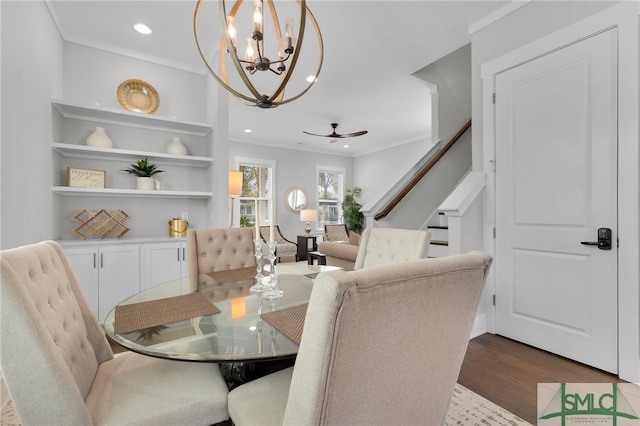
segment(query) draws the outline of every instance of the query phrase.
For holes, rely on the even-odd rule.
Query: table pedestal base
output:
[[[257,362],[234,362],[220,363],[220,369],[230,391],[240,385],[264,376],[294,365],[295,361],[295,357],[270,361],[269,360]]]

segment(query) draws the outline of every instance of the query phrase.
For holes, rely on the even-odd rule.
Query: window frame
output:
[[[236,170],[240,170],[240,166],[255,167],[263,167],[269,169],[269,175],[266,188],[267,196],[263,197],[246,197],[240,196],[236,197],[237,201],[233,201],[238,204],[234,208],[239,212],[237,219],[234,218],[234,226],[240,227],[240,219],[242,215],[241,210],[241,205],[242,201],[265,201],[267,205],[267,217],[266,222],[262,216],[258,218],[263,220],[258,226],[264,226],[268,225],[272,219],[270,216],[273,211],[272,204],[274,201],[274,194],[276,186],[275,178],[276,174],[276,161],[274,160],[248,157],[235,157],[235,164]]]
[[[344,195],[346,187],[346,168],[333,166],[316,165],[315,183],[316,199],[316,208],[318,212],[317,229],[319,235],[324,235],[324,224],[342,224],[344,221],[344,217],[342,209],[342,202],[344,199]],[[320,196],[320,187],[319,176],[320,172],[338,173],[342,176],[339,183],[337,203],[337,221],[321,221],[320,216],[320,208],[322,204]]]

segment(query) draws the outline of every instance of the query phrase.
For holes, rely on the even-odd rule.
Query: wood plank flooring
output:
[[[624,382],[616,376],[584,365],[579,363],[497,335],[484,334],[471,340],[461,370],[458,382],[464,386],[491,401],[505,408],[533,425],[537,424],[537,383],[598,383]],[[112,342],[114,352],[127,350]]]
[[[460,373],[458,382],[462,385],[515,414],[533,425],[537,424],[537,383],[603,383],[624,382],[616,376],[547,352],[497,335],[484,334],[471,340]]]

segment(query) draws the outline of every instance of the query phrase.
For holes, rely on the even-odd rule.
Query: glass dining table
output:
[[[336,268],[311,265],[295,265],[289,273],[278,273],[278,287],[285,292],[279,300],[267,300],[250,293],[249,288],[254,283],[255,267],[193,276],[161,284],[145,290],[120,302],[106,317],[104,327],[107,335],[118,344],[133,351],[150,356],[178,360],[226,363],[263,361],[295,357],[299,346],[282,334],[268,322],[262,319],[261,314],[305,303],[309,300],[315,276],[322,271]],[[180,303],[193,296],[211,303],[219,312],[204,314],[186,307],[177,321],[170,311],[181,311]],[[119,309],[123,312],[125,307],[133,311],[133,317],[141,317],[144,321],[155,315],[155,320],[134,324],[124,328],[118,323]],[[144,302],[166,302],[164,306],[159,305],[150,311],[135,311],[139,308],[149,304]]]

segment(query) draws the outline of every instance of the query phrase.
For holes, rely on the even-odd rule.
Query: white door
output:
[[[496,333],[611,372],[617,373],[617,48],[617,30],[611,29],[529,61],[495,75],[496,196]],[[598,228],[612,228],[612,250],[600,250],[597,246],[581,245],[581,241],[596,242]]]

